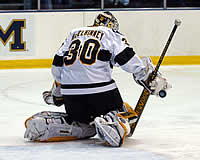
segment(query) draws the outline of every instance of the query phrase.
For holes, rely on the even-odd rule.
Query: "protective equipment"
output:
[[[43,97],[43,98],[46,104],[51,105],[51,104],[54,105],[52,93],[51,91],[45,91],[42,93]]]
[[[53,84],[52,89],[49,91],[44,91],[42,95],[43,95],[43,98],[46,104],[51,105],[62,106],[60,105],[64,104],[64,99],[60,92],[61,86],[58,82],[55,81]]]
[[[154,70],[155,68],[153,64],[152,63],[151,59],[148,57],[143,57],[142,60],[145,67],[143,71],[144,72],[140,72],[133,74],[134,80],[139,84],[146,88],[148,90],[149,90],[152,95],[160,96],[159,95],[160,91],[166,91],[167,89],[172,88],[171,84],[168,83],[166,78],[159,72],[158,71],[157,75],[154,80],[147,84],[148,79],[149,81],[149,76],[151,76],[151,74]]]
[[[123,143],[126,136],[127,135],[130,133],[130,127],[128,122],[127,119],[123,118],[124,117],[120,115],[119,112],[115,111],[111,111],[104,116],[102,117],[96,117],[94,122],[95,122],[96,131],[101,141],[111,146],[116,147],[120,147]]]
[[[119,112],[119,115],[124,118],[127,119],[128,122],[130,126],[134,125],[134,124],[137,120],[138,119],[138,115],[137,114],[134,110],[128,103],[124,102],[123,107],[124,112]],[[127,137],[131,136],[132,135],[128,134]]]
[[[27,119],[25,122],[26,132],[25,130],[24,138],[26,138],[32,141],[48,141],[46,142],[53,141],[65,141],[70,140],[83,139],[91,137],[95,135],[96,134],[95,127],[91,125],[75,122],[69,123],[68,116],[66,113],[59,112],[43,111],[45,112],[40,112]]]
[[[105,26],[114,30],[117,31],[119,30],[119,24],[117,20],[112,14],[112,13],[107,11],[102,13],[101,13],[95,18],[94,23],[93,25],[96,26]]]

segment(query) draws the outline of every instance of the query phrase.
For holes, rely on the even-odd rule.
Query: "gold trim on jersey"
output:
[[[80,39],[77,39],[71,43],[69,50],[67,55],[64,55],[64,65],[66,66],[70,66],[74,64],[77,59],[77,57],[79,54],[79,48],[81,43]],[[69,64],[66,64],[66,60],[67,62],[71,61],[70,62]],[[75,58],[73,61],[72,59],[75,57]],[[78,45],[77,43],[78,40]]]
[[[80,62],[85,65],[91,65],[95,63],[96,63],[97,57],[98,54],[101,47],[101,43],[97,40],[94,41],[97,42],[98,42],[99,46],[97,52],[96,51],[95,55],[96,53],[95,60],[93,63],[89,64],[88,64],[84,62],[80,59],[81,56],[79,56],[79,58]],[[92,48],[90,52],[91,52],[90,55],[90,57],[85,57],[88,55],[86,54],[85,53],[84,58],[88,60],[91,60],[92,58],[92,53],[96,44],[92,42],[89,42],[89,44],[94,44],[94,46],[92,46]],[[95,40],[91,38],[90,39],[87,39],[87,41],[85,41],[82,48],[80,53],[82,53],[83,50],[86,42],[90,40],[91,39],[91,40]],[[86,51],[87,54],[88,52],[88,50],[91,45],[88,45]]]

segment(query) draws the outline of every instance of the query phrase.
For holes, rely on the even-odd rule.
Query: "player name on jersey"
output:
[[[87,35],[92,36],[100,40],[102,40],[104,33],[100,31],[96,30],[82,30],[78,31],[78,33],[74,33],[72,37],[72,40],[78,37],[79,36],[86,36]]]

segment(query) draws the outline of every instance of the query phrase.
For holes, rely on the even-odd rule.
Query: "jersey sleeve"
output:
[[[53,63],[52,66],[51,71],[54,78],[57,82],[61,83],[61,75],[62,67],[64,63],[63,58],[64,58],[64,54],[69,51],[69,47],[71,42],[72,37],[72,33],[70,32],[69,36],[66,39],[60,48],[57,52],[55,56],[54,57]]]
[[[133,49],[128,43],[125,37],[125,36],[122,35],[118,33],[116,33],[113,39],[113,55],[112,60],[111,60],[113,65],[118,66],[119,66],[124,70],[130,73],[136,74],[142,72],[140,73],[145,73],[144,70],[145,67],[142,61],[138,55],[137,55]]]
[[[125,36],[124,36],[121,34],[116,32],[112,32],[114,33],[113,36],[113,48],[112,46],[113,50],[113,53],[115,56],[122,52],[123,50],[129,46],[129,44],[128,44],[126,39]]]

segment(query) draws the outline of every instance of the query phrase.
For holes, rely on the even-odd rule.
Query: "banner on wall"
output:
[[[10,15],[3,15],[5,16],[1,16],[0,29],[0,56],[33,56],[34,54],[34,48],[33,46],[34,44],[33,39],[34,41],[33,30],[33,20],[31,16],[24,16],[14,17]]]

